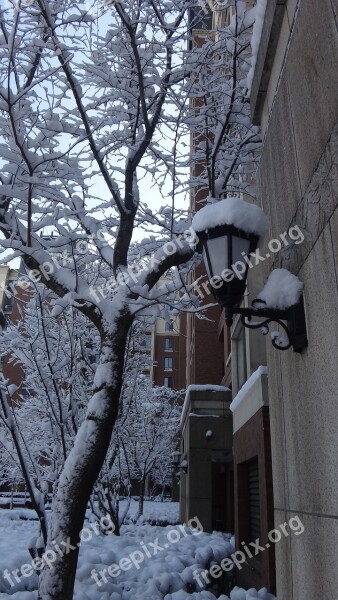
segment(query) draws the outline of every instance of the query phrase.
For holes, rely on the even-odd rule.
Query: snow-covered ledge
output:
[[[207,384],[205,385],[192,385],[188,386],[182,411],[180,424],[181,430],[183,429],[187,419],[190,416],[205,416],[212,417],[224,415],[224,401],[227,401],[230,405],[231,399],[231,393],[230,389],[222,386]]]
[[[267,2],[260,33],[259,44],[254,59],[254,71],[251,75],[252,78],[250,96],[250,101],[252,118],[255,125],[260,125],[261,118],[263,107],[267,92],[271,71],[275,56],[283,20],[286,9],[287,0],[269,0]],[[263,4],[263,0],[259,1]]]
[[[233,413],[233,432],[235,433],[246,423],[264,406],[268,406],[269,402],[268,397],[268,383],[267,366],[260,366],[249,378],[234,398],[230,406],[230,409]]]

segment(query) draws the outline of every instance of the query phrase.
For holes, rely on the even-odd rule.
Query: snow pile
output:
[[[256,589],[252,588],[248,590],[245,590],[236,586],[230,593],[230,597],[223,595],[219,596],[219,600],[276,600],[275,596],[267,592],[266,588],[263,588],[258,591]]]
[[[94,536],[89,542],[81,544],[75,589],[74,600],[163,600],[217,600],[212,592],[201,589],[193,577],[194,571],[209,570],[212,565],[220,565],[222,560],[234,552],[234,541],[230,534],[215,532],[210,534],[199,531],[198,520],[192,519],[191,528],[186,528],[169,526],[165,528],[147,525],[129,525],[123,527],[121,536]],[[36,533],[37,523],[30,521],[10,520],[10,511],[0,510],[0,569],[2,574],[5,568],[12,570],[32,559],[25,547],[28,539]],[[36,600],[37,576],[23,579],[21,583],[11,587],[1,580],[0,600]],[[253,589],[246,591],[236,587],[229,596],[222,595],[219,600],[276,600],[265,589],[257,591]],[[140,564],[128,566],[118,574],[112,567],[124,560],[125,565],[132,556],[137,557]],[[163,503],[144,502],[150,512],[151,505]],[[94,568],[98,584],[91,574]],[[109,575],[108,567],[114,575]],[[144,560],[139,560],[142,553]]]
[[[211,384],[202,384],[200,385],[196,384],[192,384],[188,386],[186,393],[194,391],[209,391],[218,392],[229,391],[229,388],[223,386]]]
[[[272,332],[271,333],[271,339],[273,340],[274,344],[278,346],[280,348],[289,348],[290,346],[290,341],[278,331],[274,331]]]
[[[303,283],[294,275],[285,269],[276,269],[271,272],[263,289],[256,298],[265,302],[267,307],[282,310],[286,309],[298,303],[303,290]]]
[[[260,243],[269,229],[269,223],[267,218],[261,208],[256,205],[247,202],[238,197],[233,197],[222,200],[218,200],[212,199],[212,203],[208,204],[199,210],[192,219],[192,228],[196,233],[207,230],[220,225],[232,225],[249,233],[255,234],[261,238]]]
[[[252,54],[251,57],[251,65],[247,76],[247,80],[248,94],[250,94],[251,90],[254,73],[257,61],[258,51],[261,39],[264,22],[264,20],[267,4],[267,0],[257,0],[257,3],[253,10],[255,11],[255,21],[253,27],[251,41]]]
[[[166,523],[176,525],[179,521],[179,503],[170,500],[162,502],[156,499],[153,501],[144,501],[144,511],[142,516],[138,518],[138,513],[139,505],[138,500],[132,499],[131,500],[126,522],[130,522],[137,523],[138,525],[149,522]],[[124,512],[127,500],[120,500],[120,508],[121,512]]]
[[[36,600],[37,598],[37,592],[20,591],[9,596],[6,594],[1,594],[0,592],[0,598],[4,598],[4,600],[8,598],[10,598],[10,600]]]
[[[230,405],[230,409],[233,413],[236,409],[243,401],[253,386],[259,378],[263,375],[267,375],[268,371],[266,366],[259,366],[257,370],[254,372],[252,374],[237,394]]]
[[[172,593],[174,594],[170,594],[166,595],[164,600],[216,600],[214,595],[210,592],[206,591],[195,592],[191,594],[189,594],[183,591],[184,590],[180,590],[177,592]]]
[[[36,515],[35,511],[24,509],[16,509],[12,510],[0,509],[0,600],[6,600],[9,598],[16,600],[35,600],[35,594],[31,591],[27,591],[36,589],[38,583],[38,579],[36,575],[29,578],[23,578],[21,582],[16,584],[14,588],[10,588],[9,583],[4,579],[3,575],[5,569],[13,570],[26,563],[31,563],[31,557],[28,551],[28,543],[32,537],[37,535],[38,529],[38,524],[37,520],[32,520]],[[19,593],[11,595],[14,591]]]
[[[193,577],[193,571],[208,568],[213,564],[219,564],[224,557],[228,557],[234,550],[230,540],[230,534],[215,533],[211,534],[196,532],[186,529],[186,535],[177,527],[168,526],[164,528],[148,525],[136,526],[124,526],[120,539],[114,536],[99,538],[84,546],[80,554],[74,600],[92,600],[104,598],[115,600],[169,600],[174,593],[180,593],[180,598],[191,597],[186,593],[187,584],[197,585]],[[116,577],[112,577],[106,572],[106,582],[99,576],[100,587],[91,576],[93,568],[98,573],[112,564],[118,564],[121,559],[130,557],[136,552],[143,552],[144,558],[138,567],[133,566],[125,571],[121,571]],[[154,555],[154,542],[159,549]],[[203,596],[199,594],[195,597],[202,600]],[[209,600],[214,600],[214,596],[210,593]],[[150,555],[148,558],[146,549]]]

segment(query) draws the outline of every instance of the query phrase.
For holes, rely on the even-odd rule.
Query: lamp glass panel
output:
[[[207,253],[204,247],[203,250],[203,258],[207,273],[209,279],[213,276],[210,274],[209,261],[208,263]]]
[[[234,236],[233,235],[232,240],[232,241],[233,262],[236,262],[240,260],[243,261],[243,254],[248,255],[250,248],[250,240],[245,239]]]
[[[224,269],[228,269],[228,250],[227,246],[228,242],[228,236],[222,236],[220,237],[207,240],[207,246],[208,250],[209,258],[211,264],[212,274],[208,273],[209,277],[216,276],[220,276]]]

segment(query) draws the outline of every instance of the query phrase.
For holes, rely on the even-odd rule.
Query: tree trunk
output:
[[[120,536],[120,525],[118,513],[117,514],[116,518],[113,518],[112,520],[115,528],[114,531],[114,535],[119,536]]]
[[[145,481],[143,478],[140,482],[139,495],[139,501],[138,518],[143,515],[144,505],[144,501],[145,485]]]
[[[109,510],[109,514],[114,525],[114,535],[119,536],[120,536],[120,530],[119,509],[119,499],[117,499],[115,505],[115,507]]]
[[[102,467],[107,452],[118,413],[124,363],[124,358],[127,335],[133,318],[127,313],[119,315],[115,322],[114,335],[106,332],[101,333],[101,355],[94,381],[95,390],[88,407],[86,417],[79,430],[75,440],[74,446],[67,459],[60,477],[53,505],[49,534],[48,550],[52,559],[52,569],[45,567],[40,576],[38,600],[72,600],[76,573],[81,533],[87,507],[93,487]],[[56,544],[61,551],[57,551]]]

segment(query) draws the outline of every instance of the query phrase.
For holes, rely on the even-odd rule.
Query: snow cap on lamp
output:
[[[192,228],[197,234],[203,231],[208,230],[221,225],[231,225],[248,233],[256,234],[259,238],[259,247],[263,243],[265,235],[269,228],[269,221],[261,208],[254,204],[245,201],[238,197],[230,197],[223,200],[216,200],[209,197],[209,203],[198,211],[194,216],[192,222]]]

